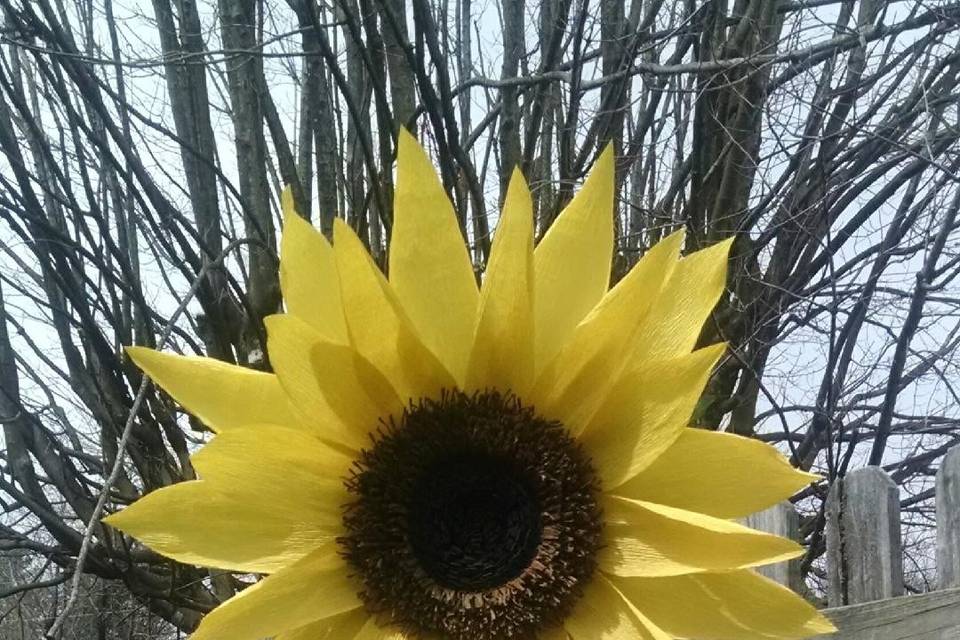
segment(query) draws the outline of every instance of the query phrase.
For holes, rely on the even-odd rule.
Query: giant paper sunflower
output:
[[[131,348],[132,360],[217,435],[191,459],[200,479],[157,490],[105,520],[159,553],[182,562],[267,576],[207,614],[193,639],[254,640],[270,636],[282,640],[630,640],[671,638],[801,638],[833,629],[807,602],[750,569],[799,555],[796,543],[748,528],[733,521],[785,499],[812,479],[793,468],[772,448],[753,440],[688,427],[692,412],[724,345],[694,349],[702,326],[724,288],[728,242],[680,258],[682,234],[671,235],[650,250],[614,288],[608,288],[613,248],[613,157],[605,151],[582,189],[535,247],[530,193],[518,172],[510,183],[482,286],[478,287],[456,218],[426,154],[407,133],[401,132],[388,280],[382,275],[351,228],[337,221],[332,246],[295,212],[286,193],[280,276],[287,313],[267,318],[270,374],[205,359]]]

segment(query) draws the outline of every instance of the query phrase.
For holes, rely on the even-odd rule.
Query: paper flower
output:
[[[673,234],[648,251],[626,277],[608,291],[613,247],[614,158],[606,151],[583,187],[535,248],[530,193],[518,172],[509,186],[482,286],[478,286],[456,217],[427,156],[408,133],[401,132],[388,281],[350,228],[338,220],[332,246],[295,212],[286,193],[280,274],[287,313],[266,319],[271,375],[206,359],[133,348],[128,353],[160,386],[217,434],[191,459],[200,479],[160,489],[105,520],[165,556],[187,563],[269,575],[208,614],[193,637],[197,640],[322,640],[442,639],[447,640],[628,640],[654,638],[797,638],[833,630],[809,603],[749,569],[797,556],[802,549],[791,541],[747,528],[731,520],[775,504],[809,483],[813,477],[795,470],[770,446],[740,437],[688,428],[688,421],[724,345],[694,349],[701,327],[724,289],[728,241],[681,258],[682,234]]]

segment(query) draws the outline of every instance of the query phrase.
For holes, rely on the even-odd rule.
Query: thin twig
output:
[[[99,524],[100,518],[109,496],[110,490],[119,477],[123,466],[126,448],[136,416],[145,398],[150,382],[150,378],[145,372],[128,414],[118,445],[118,451],[109,475],[104,483],[93,511],[87,521],[70,586],[70,592],[66,603],[45,634],[46,640],[55,640],[75,604],[78,597],[84,567],[91,545],[94,531]],[[157,342],[157,349],[162,348],[172,332],[175,323],[199,289],[202,281],[210,269],[218,266],[235,248],[255,241],[246,238],[231,241],[213,261],[203,265],[191,285],[190,289],[168,322]]]

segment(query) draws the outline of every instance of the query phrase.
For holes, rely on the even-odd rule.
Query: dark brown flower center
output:
[[[490,391],[473,395],[451,390],[437,400],[422,400],[410,407],[399,420],[387,422],[356,462],[347,486],[354,499],[345,512],[342,549],[361,586],[360,595],[370,612],[420,638],[439,636],[447,640],[525,640],[562,621],[594,573],[601,531],[596,478],[589,460],[559,422],[541,419],[514,397]]]
[[[424,571],[442,587],[472,592],[484,591],[498,587],[521,575],[531,562],[541,542],[542,531],[539,506],[533,483],[508,461],[485,453],[465,452],[439,461],[422,473],[411,500],[408,513],[408,532],[411,549]]]

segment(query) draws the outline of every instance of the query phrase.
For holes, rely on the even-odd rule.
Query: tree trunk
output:
[[[170,0],[152,0],[161,49],[165,60],[165,77],[177,134],[185,143],[180,147],[181,161],[198,233],[203,244],[202,253],[204,263],[214,260],[222,250],[222,232],[217,189],[219,179],[215,170],[216,144],[211,124],[205,68],[201,65],[182,64],[183,58],[202,56],[205,50],[200,22],[194,2],[182,2],[178,4],[179,28],[175,23]],[[231,346],[238,343],[240,326],[239,311],[223,293],[228,288],[223,268],[216,267],[208,271],[207,283],[196,294],[204,309],[210,329],[203,336],[209,356],[234,362]]]
[[[520,119],[521,115],[518,89],[515,85],[501,88],[501,109],[499,135],[500,155],[500,201],[505,198],[510,177],[514,168],[520,165],[521,160],[520,137]],[[521,58],[525,52],[524,35],[524,0],[502,0],[504,50],[501,77],[505,79],[517,77]]]
[[[259,241],[249,246],[248,293],[253,317],[246,319],[245,334],[250,348],[264,317],[276,312],[281,304],[277,265],[272,250],[275,244],[275,234],[271,203],[271,195],[266,173],[267,151],[263,128],[264,114],[261,92],[262,60],[258,54],[257,5],[255,0],[219,0],[220,19],[222,39],[225,48],[241,53],[232,54],[227,63],[227,75],[235,142],[241,201],[246,236]]]

